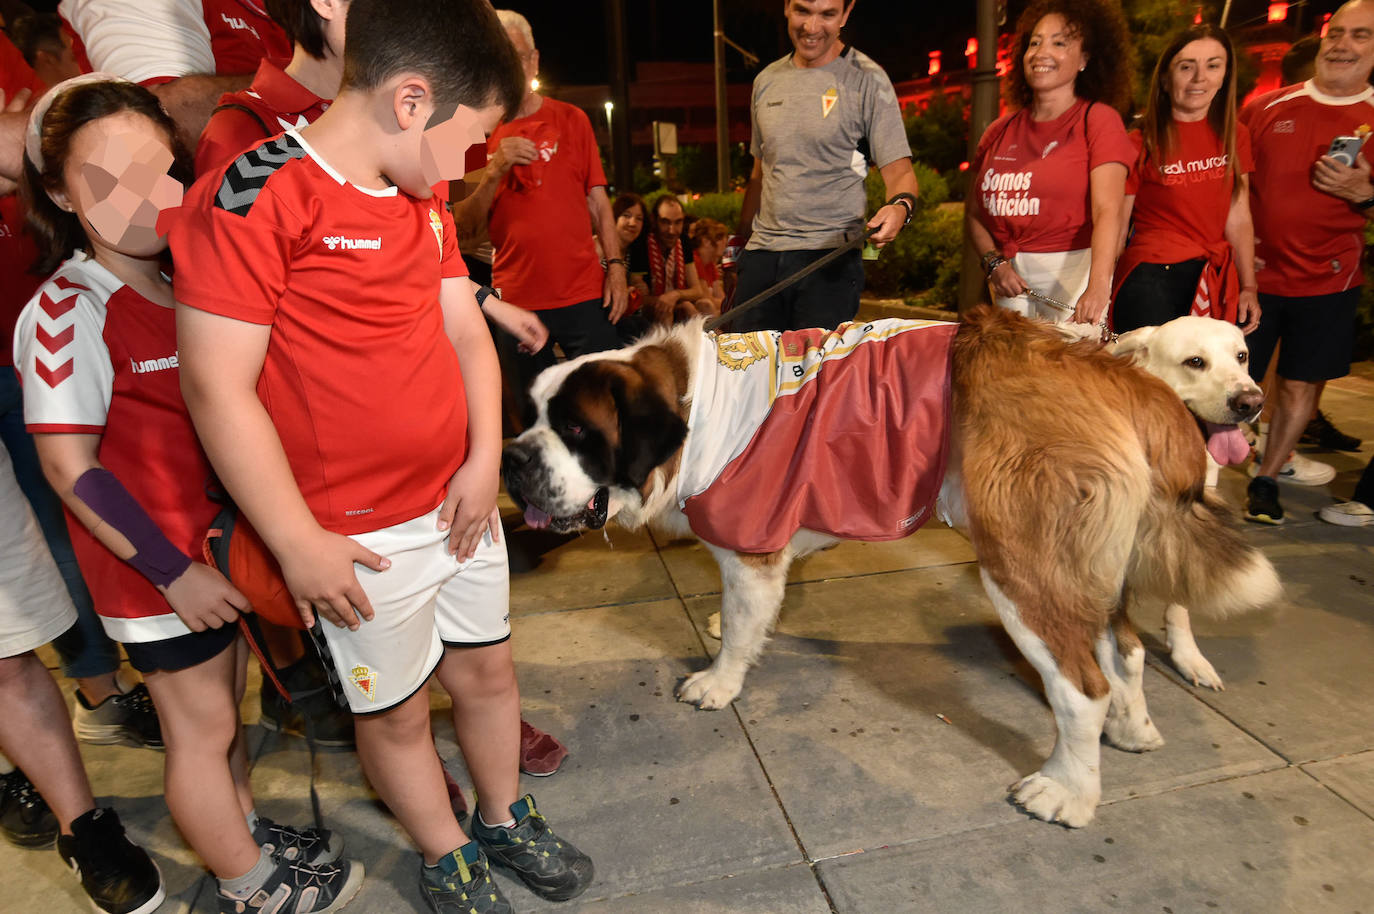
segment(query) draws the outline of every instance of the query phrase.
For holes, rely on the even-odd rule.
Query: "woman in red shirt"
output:
[[[1111,320],[1118,333],[1193,313],[1239,323],[1248,334],[1260,318],[1254,262],[1254,234],[1248,200],[1247,175],[1253,169],[1248,130],[1237,121],[1232,45],[1226,33],[1216,26],[1201,23],[1179,33],[1163,52],[1152,76],[1146,111],[1140,129],[1129,134],[1139,150],[1127,182],[1121,232],[1134,221],[1133,231],[1117,265]]]
[[[1008,101],[1015,110],[994,122],[983,135],[977,151],[966,221],[998,305],[1049,320],[1097,323],[1106,313],[1116,252],[1125,179],[1133,155],[1118,110],[1129,105],[1132,51],[1120,8],[1106,0],[1034,0],[1018,21],[1017,42],[1021,64],[1010,73]],[[1068,307],[1057,307],[1044,301],[1046,297]]]

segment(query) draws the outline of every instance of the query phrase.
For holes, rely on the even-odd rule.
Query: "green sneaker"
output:
[[[480,809],[472,818],[470,832],[491,860],[514,871],[531,891],[548,900],[563,901],[580,895],[593,880],[594,868],[591,859],[565,840],[558,837],[537,810],[532,796],[527,795],[508,808],[516,823],[512,828],[486,826],[480,815]]]
[[[436,866],[421,865],[421,891],[436,914],[514,914],[514,910],[490,875],[490,864],[476,842],[470,841],[439,860]]]

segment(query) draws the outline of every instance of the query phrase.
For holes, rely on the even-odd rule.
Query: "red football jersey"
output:
[[[98,458],[123,484],[174,546],[193,557],[201,555],[203,537],[219,508],[205,495],[211,472],[186,411],[180,391],[174,310],[150,302],[79,251],[46,282],[21,314],[15,333],[15,358],[22,377],[26,426],[33,433],[100,434]],[[189,633],[160,592],[132,567],[112,553],[69,511],[67,520],[76,557],[108,634],[117,641],[136,642],[159,640]]]
[[[1310,80],[1304,84],[1282,88],[1259,97],[1246,106],[1240,117],[1250,129],[1255,160],[1250,199],[1255,231],[1256,273],[1260,292],[1294,297],[1330,294],[1354,287],[1364,281],[1361,265],[1365,216],[1344,200],[1314,189],[1311,182],[1313,164],[1327,152],[1334,137],[1353,135],[1362,124],[1374,124],[1374,86],[1354,96],[1334,97],[1321,94]],[[1364,155],[1374,155],[1373,146]]]
[[[1135,158],[1119,114],[1109,106],[1078,101],[1057,119],[1036,123],[1025,108],[997,119],[983,134],[976,154],[971,200],[1003,255],[1009,257],[1022,250],[1030,252],[1057,252],[1090,248],[1092,230],[1089,173],[1098,166],[1116,161],[1128,167]]]
[[[497,191],[490,210],[489,234],[494,247],[493,284],[505,299],[532,310],[549,310],[603,297],[604,275],[591,233],[587,195],[594,187],[607,185],[590,122],[580,108],[546,97],[535,114],[500,125],[488,139],[487,150],[494,150],[505,136],[525,136],[537,143],[538,161],[511,169]]]
[[[24,214],[17,193],[0,197],[0,366],[11,365],[12,330],[18,315],[42,279],[27,272],[37,255],[37,249],[24,227]],[[32,92],[32,103],[47,90],[5,34],[0,32],[0,88],[8,102],[15,93],[26,88]]]
[[[263,59],[251,85],[246,89],[222,95],[217,106],[240,105],[253,111],[262,123],[243,111],[231,108],[215,111],[201,136],[195,152],[195,170],[197,177],[222,166],[248,148],[287,129],[305,127],[329,107],[329,101],[322,99],[286,74],[277,61]]]
[[[168,235],[174,257],[188,266],[174,277],[178,303],[250,323],[271,325],[272,333],[258,390],[280,436],[298,486],[321,525],[344,534],[365,532],[419,517],[441,503],[449,479],[464,460],[467,443],[466,400],[457,356],[444,330],[439,298],[441,278],[466,276],[451,218],[438,200],[421,201],[391,189],[376,192],[352,185],[315,154],[297,132],[262,143],[195,182]]]
[[[270,18],[262,4],[253,0],[201,0],[202,15],[208,31],[217,74],[239,74],[255,72],[263,59],[276,59],[285,63],[292,56],[293,47],[284,30]]]

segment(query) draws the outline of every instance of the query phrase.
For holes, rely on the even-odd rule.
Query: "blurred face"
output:
[[[685,221],[685,216],[682,206],[675,201],[666,201],[658,206],[656,232],[660,244],[665,247],[669,247],[680,239]]]
[[[166,249],[166,232],[157,230],[160,216],[179,207],[184,193],[183,185],[168,173],[175,161],[170,142],[162,128],[145,116],[128,110],[84,124],[72,137],[63,171],[64,194],[53,195],[55,202],[77,215],[90,239],[123,254],[136,257],[150,257]]]
[[[714,240],[709,238],[703,238],[698,242],[697,249],[698,255],[703,262],[708,263],[714,263],[719,260],[723,250],[725,239]]]
[[[803,67],[816,67],[825,65],[835,59],[843,48],[838,37],[849,16],[852,0],[787,0],[785,7],[788,34],[794,46],[794,64]]]
[[[1374,3],[1350,3],[1340,8],[1330,21],[1326,36],[1322,38],[1316,61],[1315,80],[1319,89],[1327,94],[1350,95],[1363,91],[1374,68]]]
[[[1205,117],[1216,95],[1225,81],[1228,63],[1225,47],[1216,39],[1206,38],[1193,41],[1184,46],[1170,62],[1166,86],[1172,103],[1173,115],[1177,120],[1192,121]]]
[[[638,238],[642,230],[644,222],[644,214],[641,206],[635,203],[622,212],[616,219],[616,225],[617,233],[623,246],[629,244]]]
[[[1023,62],[1025,79],[1034,94],[1054,92],[1072,86],[1087,60],[1079,30],[1070,27],[1064,17],[1058,14],[1051,14],[1044,17],[1034,26]]]
[[[436,110],[431,116],[423,133],[421,143],[421,162],[424,179],[429,187],[442,181],[459,180],[464,176],[467,150],[474,145],[484,143],[487,133],[494,129],[502,111],[495,105],[479,110],[460,105],[454,105]]]

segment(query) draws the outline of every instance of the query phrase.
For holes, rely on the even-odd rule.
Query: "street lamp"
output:
[[[604,102],[604,107],[607,125],[608,134],[608,138],[613,142],[612,122],[614,105],[613,101],[608,100]]]

